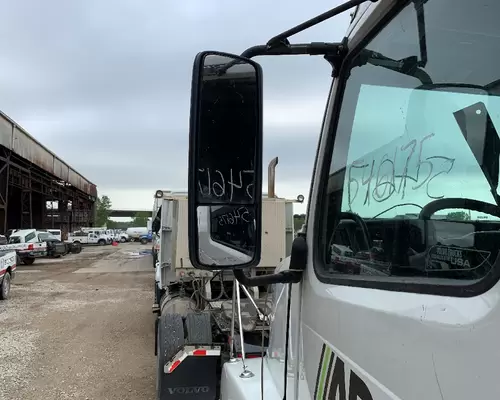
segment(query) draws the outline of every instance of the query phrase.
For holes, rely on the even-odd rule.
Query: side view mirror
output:
[[[246,268],[255,266],[260,262],[261,244],[262,168],[262,74],[260,65],[249,59],[230,54],[217,52],[201,52],[196,56],[193,68],[190,119],[189,168],[188,196],[189,252],[191,263],[195,268],[213,270],[232,268]]]

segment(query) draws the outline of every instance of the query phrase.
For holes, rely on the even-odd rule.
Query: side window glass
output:
[[[500,26],[484,26],[487,10],[471,6],[467,7],[462,0],[459,6],[466,9],[468,17],[465,26],[459,12],[450,15],[442,28],[442,19],[428,18],[425,34],[428,59],[426,63],[416,64],[421,58],[415,7],[411,3],[383,29],[348,65],[350,72],[346,84],[329,171],[324,209],[327,214],[319,216],[323,225],[320,251],[324,262],[318,270],[325,277],[349,274],[390,278],[404,278],[406,282],[422,283],[422,277],[430,284],[455,281],[465,286],[483,278],[494,268],[499,249],[500,231],[500,197],[498,193],[500,147],[500,106],[498,73],[487,65],[478,67],[475,59],[500,58],[490,41],[474,48],[473,55],[464,53],[463,43],[476,41],[475,34],[500,36]],[[425,16],[440,15],[448,2],[431,1],[422,6]],[[493,7],[500,12],[500,4]]]
[[[25,237],[25,242],[28,242],[32,240],[36,237],[36,233],[34,232],[32,232],[28,234]]]

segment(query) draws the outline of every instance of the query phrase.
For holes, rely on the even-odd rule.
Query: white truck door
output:
[[[92,233],[90,233],[87,239],[89,244],[97,244],[98,240],[98,236],[96,234]]]
[[[500,107],[497,96],[490,95],[481,87],[498,80],[498,72],[477,61],[500,57],[497,49],[500,24],[493,22],[500,11],[500,1],[484,0],[481,7],[466,0],[430,0],[426,2],[379,2],[370,6],[378,11],[363,15],[366,25],[358,24],[353,45],[366,43],[361,57],[349,56],[342,67],[340,81],[345,79],[339,104],[333,104],[337,86],[333,86],[322,131],[307,222],[308,260],[307,275],[302,284],[302,327],[304,379],[297,383],[307,387],[312,398],[374,400],[392,399],[421,400],[496,398],[500,392],[498,373],[500,347],[495,345],[500,331],[500,286],[498,233],[500,229],[499,208],[491,193],[496,191],[492,176],[498,176]],[[335,261],[328,256],[332,244],[348,247],[354,254]],[[420,33],[417,12],[422,6],[425,13],[425,31]],[[480,142],[489,142],[478,155],[474,149]],[[396,8],[389,19],[387,6]],[[373,28],[370,38],[365,36],[367,27]],[[455,82],[437,87],[431,83]]]

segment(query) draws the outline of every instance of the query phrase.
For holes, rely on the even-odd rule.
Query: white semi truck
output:
[[[189,296],[184,299],[187,304],[192,292],[191,282],[201,283],[204,291],[201,296],[210,298],[210,292],[217,291],[217,297],[223,292],[230,293],[233,279],[232,274],[226,274],[213,281],[214,274],[198,270],[193,267],[189,258],[188,217],[188,198],[186,193],[163,190],[158,190],[155,194],[152,217],[153,245],[153,265],[156,269],[156,297],[154,310],[160,314],[166,303],[161,300],[168,300],[167,292],[171,296],[173,292],[172,286],[176,286],[181,282]],[[292,242],[294,237],[293,220],[293,204],[299,200],[291,200],[275,197],[263,197],[263,211],[265,223],[262,228],[263,246],[263,253],[260,264],[252,269],[251,273],[254,277],[272,272],[277,264],[284,260],[290,253]],[[207,219],[205,226],[207,230],[210,225],[209,218],[218,218],[225,221],[227,225],[236,226],[235,220],[245,218],[244,209],[237,214],[224,212],[224,207],[214,207],[211,216],[205,214],[199,217]],[[224,249],[228,255],[236,253],[229,246],[235,247],[232,243],[236,240],[234,228],[229,234],[234,235],[229,239],[225,230],[226,236],[221,237],[221,231],[215,231],[208,235],[215,240],[214,245]],[[252,289],[252,296],[257,299],[261,297],[258,286]],[[223,285],[230,285],[220,289],[221,282],[227,282]],[[237,237],[238,243],[245,238]]]
[[[432,0],[352,0],[243,52],[242,56],[213,52],[199,53],[194,62],[191,104],[188,207],[190,259],[199,276],[231,271],[235,279],[234,291],[229,335],[220,334],[217,303],[192,311],[173,296],[166,301],[157,323],[158,399],[283,400],[422,400],[497,398],[500,390],[497,374],[500,348],[494,344],[500,330],[500,197],[499,193],[500,141],[497,129],[500,124],[500,79],[496,62],[500,33],[498,1]],[[263,210],[265,204],[258,191],[262,181],[262,69],[251,57],[282,55],[316,55],[326,59],[332,68],[332,81],[316,154],[305,224],[293,242],[290,254],[272,273],[254,277],[245,273],[255,267],[265,250],[260,244],[264,213],[254,212],[253,259],[207,261],[200,256],[202,242],[198,237],[198,207],[246,207]],[[270,310],[258,310],[258,320],[269,329],[270,337],[255,349],[254,336],[244,328],[241,298],[247,287],[273,285]],[[292,36],[349,9],[354,9],[345,39],[338,42],[291,43]],[[236,172],[239,194],[222,190],[222,177],[215,191],[211,179],[216,173],[232,183]],[[247,172],[247,182],[239,180],[240,171]]]

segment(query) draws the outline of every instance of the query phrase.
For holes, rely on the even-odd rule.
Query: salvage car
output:
[[[70,243],[61,241],[58,237],[50,233],[46,232],[39,232],[38,237],[39,241],[47,243],[47,257],[58,257],[63,256],[69,253],[77,254],[81,252],[82,248],[81,243]]]

